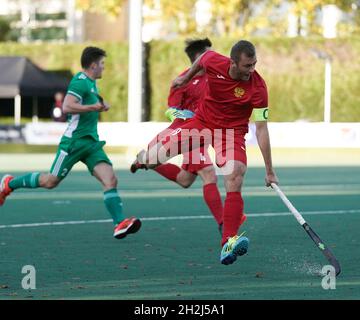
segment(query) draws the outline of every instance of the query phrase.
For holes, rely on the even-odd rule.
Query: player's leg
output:
[[[161,164],[155,168],[153,170],[167,179],[174,182],[178,184],[182,187],[187,188],[192,185],[196,178],[196,176],[174,164],[170,163]],[[180,122],[176,122],[172,123],[169,127],[158,134],[156,138],[152,140],[148,146],[148,150],[159,142],[167,141],[169,135],[180,126],[185,123],[182,121]]]
[[[84,161],[92,175],[94,175],[102,185],[104,193],[103,196],[105,207],[112,218],[114,223],[114,237],[118,239],[125,238],[128,234],[137,232],[141,226],[141,221],[135,217],[125,218],[123,211],[123,203],[117,189],[118,181],[110,161],[104,151],[101,149],[86,158]]]
[[[41,188],[52,189],[56,187],[60,182],[68,173],[71,169],[75,162],[73,158],[65,151],[67,147],[66,143],[60,144],[49,174],[36,172],[30,173],[16,177],[9,175],[5,175],[2,179],[0,183],[0,206],[4,204],[6,197],[10,195],[10,193],[17,189],[24,188],[32,189],[37,188]]]
[[[6,198],[15,190],[21,188],[36,188],[40,187],[40,178],[41,174],[38,172],[33,172],[35,173],[30,173],[17,177],[7,174],[2,177],[0,184],[0,206],[2,206],[5,202]]]
[[[224,226],[222,241],[222,245],[226,242],[228,238],[232,237],[238,234],[238,230],[241,225],[245,220],[244,207],[244,203],[241,192],[241,189],[246,171],[247,168],[245,164],[239,161],[228,161],[224,168],[226,171],[230,166],[234,168],[231,173],[224,176],[224,181],[226,192],[226,197],[224,205],[224,210],[223,214]]]
[[[185,170],[182,168],[180,169],[179,167],[180,170],[175,182],[179,184],[180,186],[184,188],[188,188],[193,184],[197,177],[197,175]]]
[[[169,163],[161,164],[153,169],[153,170],[169,180],[173,181],[180,185],[181,187],[186,188],[190,187],[195,181],[197,176],[196,173],[199,169],[197,166],[194,171],[188,168],[191,164],[191,156],[192,152],[185,152],[183,155],[183,164],[181,168],[175,164]],[[166,129],[157,135],[148,146],[148,150],[149,150],[158,143],[162,143],[163,146],[171,140],[170,136],[176,136],[182,131],[176,130],[179,128],[183,128],[186,124],[191,122],[189,120],[185,122],[181,120],[182,121],[175,121]]]
[[[201,131],[204,127],[204,125],[194,118],[186,121],[180,126],[174,130],[169,130],[170,134],[167,134],[162,140],[151,146],[148,146],[148,150],[141,150],[138,154],[135,160],[130,167],[130,171],[134,173],[139,169],[153,169],[166,162],[177,155],[185,152],[186,151],[191,151],[192,147],[191,140],[195,134],[194,131]]]
[[[163,162],[159,161],[159,166],[152,166],[148,167],[144,164],[148,162],[154,163],[155,159],[151,159],[150,155],[157,155],[159,151],[165,152],[163,145],[164,141],[168,140],[168,138],[174,130],[184,122],[183,120],[180,122],[175,120],[170,126],[159,133],[151,140],[147,147],[147,151],[143,149],[137,154],[136,159],[131,165],[130,170],[133,173],[140,169],[146,169],[144,170],[153,169],[161,175],[170,180],[175,181],[176,177],[180,170],[175,165],[167,164]],[[160,166],[159,170],[155,170]]]
[[[222,235],[223,219],[223,208],[221,196],[219,190],[217,186],[217,176],[213,165],[209,165],[197,171],[197,174],[202,178],[203,184],[203,194],[204,200],[209,208],[215,219],[218,225],[219,230]]]
[[[153,170],[167,179],[176,183],[181,186],[181,187],[186,188],[190,187],[196,179],[196,175],[188,171],[182,167],[182,168],[174,164],[170,163],[165,163],[167,164],[162,164],[155,168]]]
[[[117,184],[118,182],[113,170],[112,166],[108,163],[104,162],[99,162],[101,163],[97,163],[92,171],[93,176],[102,184],[104,195],[104,203],[107,210],[110,214],[113,220],[115,226],[125,219],[123,212],[123,204],[119,194],[117,190]]]
[[[244,209],[244,202],[241,193],[241,188],[246,170],[246,165],[239,161],[228,161],[225,166],[224,169],[232,172],[224,175],[224,179],[226,192],[226,198],[224,203],[223,218],[224,222],[223,224],[222,249],[220,257],[221,263],[226,265],[231,264],[236,260],[237,256],[241,256],[247,252],[249,243],[249,239],[242,234],[238,236],[238,231],[240,227],[246,220],[246,216],[243,211]]]
[[[217,177],[214,166],[208,153],[209,144],[207,144],[194,149],[190,152],[184,154],[182,169],[191,174],[195,177],[198,175],[202,178],[203,184],[203,194],[204,200],[214,217],[217,223],[221,235],[222,233],[222,225],[223,221],[222,216],[223,212],[223,207],[221,197],[219,191],[217,187]]]
[[[181,153],[180,151],[175,154],[170,154],[168,151],[170,142],[168,141],[165,146],[164,142],[158,142],[150,146],[149,145],[147,150],[142,150],[136,155],[136,159],[131,165],[130,169],[131,173],[135,173],[137,170],[142,169],[146,170],[150,169],[154,169],[163,164],[164,164],[173,157]],[[176,142],[172,144],[177,147],[178,143]]]
[[[162,164],[155,168],[153,170],[158,173],[158,174],[171,181],[176,182],[178,174],[181,172],[181,167],[180,169],[177,165],[170,163],[164,163],[166,164]]]
[[[247,252],[249,240],[243,236],[238,236],[239,227],[246,221],[246,216],[244,213],[244,202],[241,194],[241,190],[244,178],[247,168],[247,162],[244,135],[232,132],[225,132],[222,136],[222,140],[220,144],[215,143],[215,147],[218,165],[222,168],[226,193],[223,212],[223,234],[221,243],[222,249],[220,259],[222,264],[229,264],[233,263],[238,255],[242,255]]]

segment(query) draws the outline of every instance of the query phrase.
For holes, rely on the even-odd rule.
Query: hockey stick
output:
[[[276,183],[271,183],[271,187],[275,190],[282,200],[287,207],[307,233],[324,255],[329,262],[335,269],[336,276],[340,274],[341,270],[340,264],[334,255],[317,234],[313,230],[308,224],[297,210],[288,199]]]

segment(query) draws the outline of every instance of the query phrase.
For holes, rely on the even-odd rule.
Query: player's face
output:
[[[102,57],[98,62],[93,64],[93,70],[95,79],[99,79],[102,78],[102,74],[104,69],[105,69],[105,57]]]
[[[238,63],[237,63],[232,60],[231,67],[236,78],[236,79],[247,80],[249,79],[251,74],[255,71],[255,66],[257,62],[257,60],[256,56],[252,57],[247,57],[246,54],[242,53],[240,57],[240,59]]]

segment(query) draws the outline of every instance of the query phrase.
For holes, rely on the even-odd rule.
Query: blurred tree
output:
[[[11,30],[10,23],[6,19],[0,18],[0,41],[2,42],[8,40],[8,36]]]
[[[311,33],[319,34],[322,28],[315,23],[316,13],[323,6],[331,4],[336,5],[340,9],[345,12],[350,12],[353,10],[355,2],[354,0],[290,0],[288,1],[294,4],[292,11],[297,17],[299,21],[298,26],[298,33],[300,36],[301,30],[301,25],[300,21],[301,17],[306,17],[308,26],[308,31]]]
[[[102,1],[94,0],[76,0],[76,4],[78,8],[83,10],[85,11],[89,11],[97,13],[105,14],[110,17],[113,18],[117,17],[120,13],[123,6],[126,1],[127,0],[100,0]]]
[[[212,29],[217,31],[215,32],[220,35],[224,34],[229,35],[241,35],[249,31],[247,27],[250,19],[257,4],[263,0],[210,0],[212,7]]]
[[[298,29],[297,34],[301,35],[305,33],[319,33],[321,30],[317,29],[315,23],[316,11],[321,8],[321,5],[326,1],[322,0],[290,0],[289,2],[293,3],[293,8],[292,6],[291,13],[297,17],[298,23],[297,22]],[[307,23],[304,25],[304,21]]]
[[[352,28],[351,28],[354,33],[359,34],[360,28],[360,0],[337,0],[335,4],[342,10],[345,12],[349,13],[353,18],[354,27]]]
[[[272,19],[272,12],[274,8],[280,7],[284,0],[208,0],[211,5],[211,11],[212,17],[208,25],[202,32],[211,35],[216,35],[239,36],[251,34],[261,29],[268,29],[271,34],[279,36],[286,34],[287,19],[286,15]],[[161,18],[163,22],[167,23],[169,29],[167,33],[173,32],[184,35],[196,32],[195,8],[197,0],[182,0],[178,1],[170,0],[143,0],[143,4],[146,4],[150,9],[159,8],[161,13]],[[286,0],[293,5],[291,11],[298,18],[298,34],[300,35],[304,26],[301,22],[302,19],[306,18],[306,27],[308,34],[321,34],[321,26],[316,23],[316,14],[320,11],[322,6],[329,4],[336,4],[340,9],[353,15],[357,31],[360,27],[360,0]],[[132,0],[76,0],[77,6],[81,9],[106,14],[107,16],[114,17],[118,16],[122,8],[126,2]]]
[[[157,8],[160,4],[161,17],[162,21],[168,24],[173,31],[182,34],[194,33],[196,31],[195,8],[196,0],[182,0],[178,1],[170,0],[144,0],[144,3],[150,8]]]

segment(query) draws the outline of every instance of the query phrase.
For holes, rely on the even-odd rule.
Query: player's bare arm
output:
[[[264,161],[266,171],[266,175],[265,180],[266,186],[270,186],[272,182],[278,184],[279,181],[273,168],[272,161],[270,141],[267,123],[267,121],[257,121],[255,122],[256,128],[256,135],[259,147],[261,151]]]
[[[199,56],[194,62],[189,70],[185,75],[177,77],[173,82],[171,86],[175,88],[180,87],[188,83],[197,73],[203,69],[204,68],[200,65],[200,61],[201,57],[207,52],[205,52]]]
[[[95,104],[89,105],[81,105],[79,99],[74,96],[70,94],[67,94],[64,99],[63,106],[63,111],[66,113],[72,114],[83,113],[93,111],[106,111],[109,109],[104,105],[106,104],[102,104],[99,102]]]

